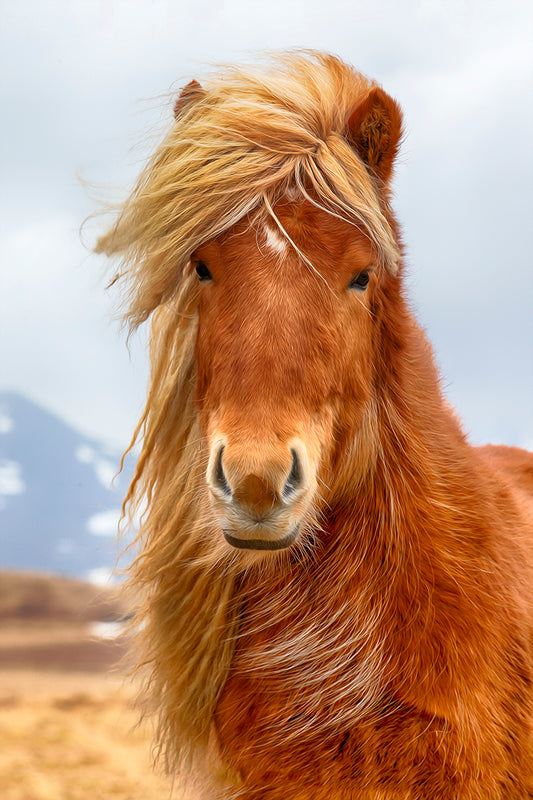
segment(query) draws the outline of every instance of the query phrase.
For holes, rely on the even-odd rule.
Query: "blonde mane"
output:
[[[139,553],[130,570],[130,582],[137,599],[137,621],[149,705],[159,716],[158,741],[167,769],[173,770],[205,749],[216,704],[230,667],[239,612],[240,575],[209,515],[205,484],[206,454],[195,406],[196,279],[190,268],[190,254],[202,243],[226,231],[251,212],[272,215],[277,200],[293,189],[323,208],[365,230],[374,243],[381,264],[395,273],[400,255],[385,209],[366,167],[344,138],[349,117],[374,84],[332,56],[295,53],[274,58],[267,69],[231,67],[205,84],[203,93],[184,105],[172,127],[142,173],[108,233],[100,239],[96,250],[122,258],[121,277],[127,282],[129,303],[126,317],[133,328],[152,316],[151,353],[152,372],[148,400],[133,440],[142,439],[142,452],[124,506],[130,518],[140,514],[141,524],[136,544]]]
[[[158,306],[172,298],[188,265],[191,253],[201,244],[233,227],[241,219],[257,209],[271,210],[276,202],[293,188],[330,213],[340,216],[366,231],[374,243],[380,262],[394,272],[399,260],[398,246],[367,169],[344,138],[350,115],[374,85],[357,72],[334,57],[315,53],[278,55],[268,69],[228,67],[226,71],[206,83],[202,92],[184,105],[175,123],[143,170],[134,189],[121,208],[111,230],[98,241],[97,251],[123,257],[122,277],[129,281],[130,303],[126,318],[134,325],[142,324]]]

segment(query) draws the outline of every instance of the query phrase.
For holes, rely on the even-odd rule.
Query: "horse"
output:
[[[171,775],[196,774],[196,791],[206,797],[252,800],[517,800],[533,796],[533,602],[533,455],[514,447],[471,445],[443,395],[433,352],[406,299],[401,235],[392,208],[391,178],[403,131],[400,106],[379,86],[336,57],[312,51],[290,51],[253,65],[225,67],[202,84],[191,81],[175,100],[173,124],[95,249],[118,258],[131,329],[151,318],[151,374],[146,406],[133,437],[143,445],[124,507],[126,516],[141,519],[130,576],[137,603],[137,654],[144,683],[144,712],[156,715],[156,752]]]

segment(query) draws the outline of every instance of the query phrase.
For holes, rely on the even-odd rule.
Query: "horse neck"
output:
[[[394,552],[391,543],[395,543],[396,553],[409,551],[410,567],[415,567],[412,554],[417,553],[419,560],[429,559],[434,562],[457,545],[457,535],[466,532],[467,548],[475,548],[485,533],[482,529],[490,490],[487,478],[480,469],[474,450],[467,442],[455,415],[443,396],[432,351],[423,331],[407,308],[402,298],[398,296],[392,312],[388,309],[377,335],[373,395],[370,412],[373,422],[366,427],[372,443],[360,448],[362,454],[372,452],[372,461],[362,481],[360,467],[343,476],[340,482],[346,489],[340,504],[342,515],[334,510],[339,508],[338,497],[332,501],[332,528],[347,527],[361,540],[367,539],[369,546],[366,551],[369,558],[379,558],[380,548],[374,545],[381,541],[381,551]],[[478,520],[472,522],[478,510]]]
[[[442,394],[439,377],[431,347],[423,331],[407,310],[404,316],[393,323],[393,330],[388,329],[382,333],[375,372],[375,393],[378,418],[377,426],[378,450],[382,462],[388,465],[388,471],[414,470],[417,475],[423,473],[428,481],[433,470],[447,472],[460,464],[469,449],[457,418]]]
[[[423,517],[426,529],[445,530],[440,539],[446,538],[446,533],[469,524],[464,510],[481,503],[489,488],[479,474],[479,466],[475,452],[467,442],[455,415],[443,396],[433,354],[425,335],[408,308],[398,285],[393,286],[374,311],[377,322],[374,334],[374,370],[372,392],[364,426],[346,433],[330,478],[334,488],[329,503],[329,527],[349,526],[355,530],[368,529],[369,538],[375,536],[377,527],[386,541],[419,537],[417,524]]]

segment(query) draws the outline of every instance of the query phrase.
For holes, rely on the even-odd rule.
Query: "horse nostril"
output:
[[[291,470],[284,486],[282,495],[285,500],[300,487],[303,478],[301,465],[299,457],[297,453],[294,449],[291,449],[292,459],[292,463]]]
[[[222,458],[225,447],[221,446],[215,463],[214,476],[216,485],[226,496],[231,497],[231,489],[225,475],[222,462]]]

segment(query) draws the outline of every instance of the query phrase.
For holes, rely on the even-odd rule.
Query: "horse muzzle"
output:
[[[292,439],[287,446],[271,445],[261,449],[254,447],[233,446],[223,437],[218,437],[211,449],[206,478],[210,490],[213,509],[226,541],[236,549],[261,550],[281,550],[289,547],[297,541],[302,520],[314,487],[314,480],[305,445],[300,439]]]

